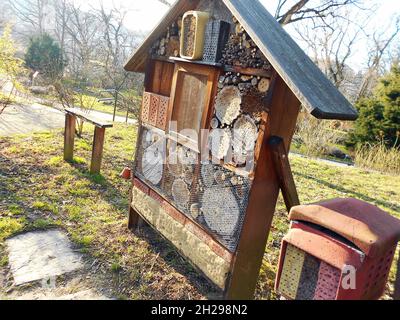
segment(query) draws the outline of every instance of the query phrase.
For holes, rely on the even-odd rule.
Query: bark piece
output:
[[[215,106],[216,115],[222,124],[226,124],[229,125],[238,117],[240,113],[241,100],[241,95],[240,91],[237,87],[233,86],[229,86],[222,89],[216,97]]]

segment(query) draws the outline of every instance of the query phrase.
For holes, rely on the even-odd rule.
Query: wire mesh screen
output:
[[[163,135],[148,128],[142,127],[139,139],[135,168],[135,175],[150,186],[184,214],[195,221],[211,234],[219,242],[232,252],[236,250],[246,211],[251,187],[251,180],[247,177],[238,175],[220,165],[200,162],[199,155],[184,146],[174,143],[167,139]]]

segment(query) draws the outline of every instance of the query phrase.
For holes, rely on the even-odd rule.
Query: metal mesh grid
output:
[[[205,32],[205,40],[203,54],[203,61],[212,62],[218,62],[221,58],[223,49],[228,39],[229,35],[230,28],[230,24],[227,22],[219,20],[208,21]]]
[[[153,152],[151,142],[157,134],[152,134],[149,129],[142,127],[139,139],[138,149],[136,158],[135,175],[150,186],[184,214],[202,226],[219,242],[232,252],[236,250],[246,211],[251,187],[251,181],[248,177],[239,176],[220,165],[201,164],[196,153],[180,145],[168,142],[165,153],[161,146],[156,150],[165,156],[166,160],[162,167],[162,178],[160,183],[152,183],[157,179],[160,168],[159,163],[154,164],[155,168],[144,170],[145,162],[144,158],[149,149]]]
[[[312,300],[314,297],[316,287],[318,279],[320,264],[320,260],[308,254],[305,254],[305,258],[301,276],[299,285],[296,297],[297,300]]]

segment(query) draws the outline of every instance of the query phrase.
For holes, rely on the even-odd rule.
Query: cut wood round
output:
[[[259,82],[258,84],[258,88],[259,92],[264,93],[266,93],[268,91],[270,84],[270,80],[266,78],[262,78]]]
[[[238,117],[240,113],[241,99],[241,95],[240,91],[237,87],[233,86],[229,86],[222,89],[219,93],[216,98],[215,105],[215,109],[216,115],[222,124],[225,124],[229,125]]]
[[[180,179],[176,179],[172,185],[172,195],[175,202],[178,206],[186,208],[190,199],[190,192],[187,185],[184,180]]]
[[[235,123],[233,129],[233,154],[234,160],[236,164],[241,165],[245,163],[246,159],[249,154],[251,155],[254,150],[255,144],[257,137],[257,126],[252,118],[248,115],[244,115],[239,118]]]
[[[221,160],[222,159],[226,156],[230,148],[231,144],[231,133],[230,129],[215,129],[210,132],[208,139],[208,145],[211,152],[214,157]]]
[[[211,121],[210,124],[211,129],[217,129],[219,127],[219,123],[218,119],[214,117]]]
[[[213,187],[205,190],[202,199],[202,207],[201,209],[205,220],[210,229],[222,236],[232,236],[236,228],[239,219],[240,211],[239,206],[233,193],[230,189],[221,187]]]
[[[160,183],[162,178],[163,172],[163,154],[158,145],[152,145],[145,150],[142,159],[142,172],[145,178],[153,184],[156,185]]]

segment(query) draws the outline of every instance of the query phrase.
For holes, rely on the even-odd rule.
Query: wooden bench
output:
[[[90,169],[90,173],[100,173],[103,150],[105,131],[106,128],[114,127],[112,123],[99,120],[85,113],[79,109],[71,108],[65,108],[66,116],[65,122],[64,143],[64,160],[68,161],[72,161],[73,159],[74,142],[75,134],[76,118],[78,117],[87,122],[92,123],[95,127],[93,143],[92,150],[92,155]]]

